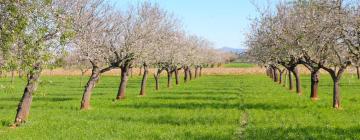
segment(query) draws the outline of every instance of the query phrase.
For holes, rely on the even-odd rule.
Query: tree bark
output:
[[[333,79],[333,84],[334,82],[333,89],[333,108],[337,108],[336,109],[340,108],[340,86],[339,79],[335,79],[337,78]]]
[[[202,75],[202,65],[199,70],[199,77],[203,76]]]
[[[93,66],[92,73],[88,81],[84,91],[81,103],[80,109],[82,110],[86,110],[90,109],[90,101],[92,93],[92,91],[96,84],[99,79],[100,73],[100,68],[96,66]]]
[[[320,74],[318,69],[316,70],[311,71],[311,93],[310,98],[313,100],[317,100],[318,98],[318,94],[319,78]]]
[[[277,69],[273,68],[273,73],[274,77],[273,78],[274,82],[278,82],[278,73]]]
[[[174,69],[175,79],[176,85],[179,85],[179,75],[178,70],[180,69],[176,68]]]
[[[170,69],[166,70],[167,72],[167,87],[170,88],[172,87],[172,71]]]
[[[122,66],[121,69],[121,79],[119,87],[118,92],[116,99],[119,100],[124,99],[125,97],[126,88],[128,79],[128,72],[129,68],[126,66]]]
[[[184,67],[184,83],[187,83],[188,81],[188,67],[186,67],[188,66]]]
[[[289,69],[288,71],[288,75],[289,83],[289,90],[293,90],[293,86],[292,73]]]
[[[158,69],[156,73],[154,74],[155,84],[156,84],[155,89],[158,90],[159,90],[159,81],[160,75],[162,71],[163,70]]]
[[[24,93],[18,105],[17,112],[15,119],[14,126],[18,126],[26,122],[27,119],[29,114],[32,101],[32,96],[33,94],[36,90],[40,76],[41,72],[41,65],[39,64],[35,64],[33,72],[30,72],[28,77],[27,84],[24,90]]]
[[[146,94],[145,88],[146,90],[146,84],[148,72],[148,67],[145,63],[143,66],[144,69],[143,76],[141,84],[141,88],[140,93],[141,96],[145,96]]]
[[[296,67],[292,69],[292,71],[294,75],[296,83],[295,82],[296,86],[296,91],[300,96],[302,94],[301,83],[301,82],[298,70]]]

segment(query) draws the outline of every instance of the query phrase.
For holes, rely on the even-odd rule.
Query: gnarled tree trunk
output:
[[[146,84],[148,72],[148,68],[147,64],[144,64],[143,67],[144,69],[143,76],[141,84],[141,88],[140,93],[141,96],[145,96],[146,94],[145,88],[146,90]]]
[[[273,78],[274,82],[278,82],[278,70],[274,68],[273,69],[273,73],[274,77]]]
[[[189,66],[185,66],[184,69],[184,83],[187,83],[188,81],[189,74],[188,67]]]
[[[158,90],[159,90],[159,81],[160,75],[162,71],[161,69],[158,69],[156,73],[154,74],[155,84],[155,89]]]
[[[90,107],[90,102],[92,91],[96,84],[99,79],[100,74],[100,70],[99,67],[95,66],[93,66],[92,73],[88,81],[84,91],[81,103],[81,105],[80,109],[83,110],[88,110]]]
[[[167,74],[167,87],[170,88],[172,87],[172,71],[169,69],[166,70]]]
[[[177,72],[181,69],[176,68],[174,69],[175,79],[176,85],[179,85],[179,73]]]
[[[36,90],[40,76],[41,72],[41,66],[40,64],[36,64],[34,67],[34,71],[29,73],[28,77],[27,84],[24,90],[24,93],[18,105],[17,112],[15,119],[14,126],[18,126],[23,123],[27,120],[29,114],[32,101],[32,96],[33,94]]]
[[[289,83],[289,90],[293,90],[293,86],[292,73],[289,69],[288,71],[288,75]]]
[[[311,93],[310,98],[313,100],[317,100],[318,98],[318,94],[319,80],[320,72],[319,74],[319,69],[311,71]]]
[[[126,66],[121,66],[121,79],[119,87],[118,92],[116,99],[119,100],[124,99],[125,97],[126,88],[128,80],[128,72],[129,68]]]
[[[300,96],[302,94],[301,83],[300,76],[297,68],[296,67],[292,69],[292,72],[294,75],[296,83],[295,82],[296,86],[296,91]]]

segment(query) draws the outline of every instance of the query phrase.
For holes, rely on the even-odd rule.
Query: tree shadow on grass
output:
[[[358,139],[360,136],[360,127],[341,128],[337,128],[315,127],[303,127],[301,128],[251,128],[246,130],[245,133],[245,138],[248,139],[272,139],[276,140],[285,139],[294,139],[298,140],[303,139],[322,139],[326,140],[335,139]]]
[[[151,103],[135,104],[119,105],[120,108],[137,108],[135,109],[142,108],[147,108],[158,109],[162,108],[175,109],[205,109],[209,108],[214,109],[240,109],[238,110],[247,109],[252,109],[273,110],[277,110],[288,109],[299,108],[299,106],[284,105],[278,104],[272,104],[254,103],[256,104],[242,103],[237,102],[235,103],[230,103],[226,102],[222,103],[202,103],[196,102],[178,103],[174,102],[174,103],[166,103],[161,104],[157,103]]]

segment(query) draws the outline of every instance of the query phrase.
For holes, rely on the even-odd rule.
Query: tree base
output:
[[[311,97],[311,100],[314,101],[318,101],[320,99],[317,97]]]

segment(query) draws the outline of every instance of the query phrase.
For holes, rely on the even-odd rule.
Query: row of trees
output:
[[[102,74],[113,69],[121,68],[121,78],[116,99],[120,100],[125,98],[129,70],[134,67],[140,67],[144,70],[141,85],[140,95],[146,95],[146,84],[149,66],[157,69],[154,75],[157,89],[159,88],[159,76],[165,70],[168,76],[168,87],[171,87],[173,74],[175,74],[176,84],[179,84],[179,70],[183,69],[185,82],[192,77],[191,69],[195,67],[195,77],[200,76],[203,67],[227,61],[231,55],[212,49],[212,43],[200,37],[186,34],[179,21],[173,15],[162,9],[158,5],[146,2],[130,6],[122,11],[116,10],[103,0],[79,0],[75,1],[61,0],[2,0],[0,4],[0,23],[1,27],[0,42],[1,49],[0,62],[1,70],[19,70],[26,74],[27,82],[23,95],[18,106],[15,122],[16,126],[25,122],[29,114],[33,94],[36,89],[42,69],[50,67],[61,60],[67,61],[70,67],[79,67],[84,74],[87,69],[91,68],[91,75],[85,87],[81,104],[81,109],[85,110],[90,108],[90,100],[92,91]]]
[[[316,100],[318,97],[319,71],[321,68],[330,74],[333,81],[333,108],[340,108],[340,90],[339,83],[346,68],[352,65],[358,68],[360,57],[360,5],[359,1],[343,0],[296,0],[289,2],[284,2],[277,4],[275,12],[268,10],[262,11],[259,18],[255,19],[252,25],[252,32],[248,35],[247,44],[249,47],[249,54],[261,65],[267,67],[267,74],[271,76],[276,82],[279,78],[280,84],[285,70],[289,71],[290,88],[292,88],[292,81],[291,76],[294,75],[296,80],[296,91],[301,94],[301,90],[299,74],[296,66],[303,65],[311,72],[311,98]]]

